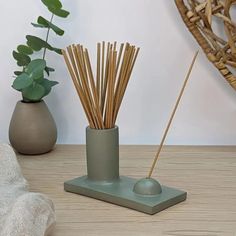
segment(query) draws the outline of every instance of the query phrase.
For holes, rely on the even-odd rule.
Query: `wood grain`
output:
[[[52,236],[59,236],[98,235],[147,236],[151,235],[162,236],[236,236],[236,147],[225,146],[219,147],[165,146],[161,154],[158,168],[154,173],[153,177],[157,178],[163,184],[188,191],[188,197],[186,201],[153,216],[148,215],[128,209],[93,199],[69,193],[63,191],[63,182],[86,173],[85,156],[85,147],[76,145],[58,145],[54,151],[48,154],[39,156],[17,156],[25,176],[29,182],[31,190],[47,194],[53,201],[56,207],[57,221],[56,228]],[[145,177],[156,151],[157,146],[120,146],[120,174],[138,178]]]

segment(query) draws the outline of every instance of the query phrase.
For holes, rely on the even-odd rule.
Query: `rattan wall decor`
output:
[[[175,0],[176,5],[183,20],[185,24],[203,50],[207,57],[213,64],[233,88],[236,90],[236,76],[234,70],[236,67],[236,23],[232,19],[230,13],[231,8],[236,4],[236,0]],[[220,35],[216,33],[213,27],[214,21],[222,21],[224,29],[224,35]]]

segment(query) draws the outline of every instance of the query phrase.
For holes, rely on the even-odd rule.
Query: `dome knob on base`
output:
[[[143,178],[136,182],[135,186],[134,184],[133,192],[134,192],[141,195],[156,195],[161,193],[162,191],[162,190],[161,186],[159,182],[152,178]]]

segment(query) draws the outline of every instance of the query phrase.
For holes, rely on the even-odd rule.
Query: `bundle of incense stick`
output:
[[[81,44],[68,46],[66,50],[62,50],[63,55],[70,74],[78,94],[90,126],[91,128],[100,129],[108,129],[114,127],[121,104],[134,66],[136,60],[138,55],[139,49],[129,43],[121,44],[119,49],[117,49],[117,43],[107,43],[103,42],[97,44],[97,57],[96,76],[94,76],[89,55],[88,50],[81,45]]]

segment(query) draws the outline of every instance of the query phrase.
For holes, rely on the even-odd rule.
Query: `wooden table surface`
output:
[[[47,194],[53,201],[55,205],[57,218],[57,224],[52,236],[84,236],[91,235],[114,236],[118,235],[125,236],[139,235],[146,236],[152,235],[159,236],[236,236],[236,147],[204,147],[182,146],[170,146],[164,147],[156,170],[153,177],[157,178],[162,184],[188,191],[188,197],[186,201],[152,216],[86,197],[64,192],[63,187],[63,182],[70,179],[86,174],[85,155],[85,147],[76,145],[58,145],[52,153],[39,156],[18,156],[24,175],[30,184],[31,190]],[[145,177],[148,172],[157,146],[120,146],[120,174],[138,178]]]

